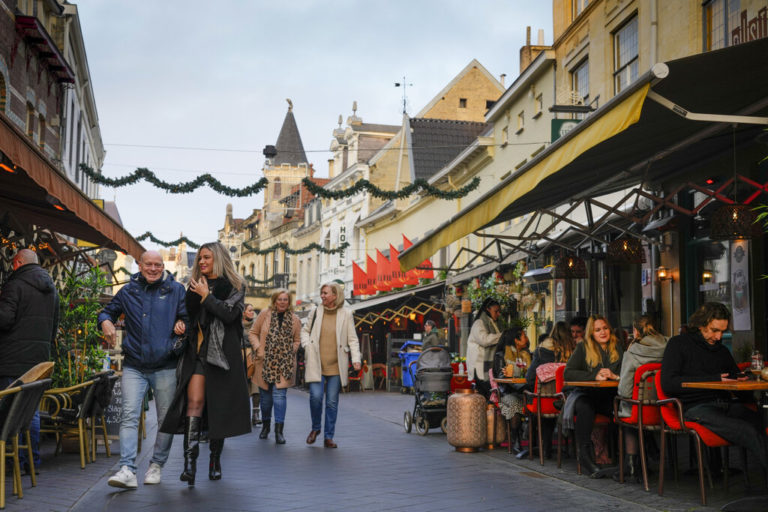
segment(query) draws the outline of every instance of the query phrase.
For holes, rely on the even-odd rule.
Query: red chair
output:
[[[364,391],[362,383],[362,379],[364,374],[368,371],[367,363],[364,362],[361,366],[360,370],[355,370],[350,366],[349,370],[348,381],[346,388],[346,391],[350,393],[351,389],[352,383],[356,383],[358,388],[360,392]]]
[[[629,427],[637,430],[639,442],[640,456],[644,488],[649,492],[646,455],[643,432],[645,430],[657,431],[661,429],[661,419],[654,379],[655,375],[661,368],[661,363],[650,363],[642,365],[635,370],[633,381],[633,390],[631,399],[618,396],[614,399],[614,415],[615,421],[618,426],[619,462],[619,482],[624,483],[624,454],[623,429]],[[631,403],[631,412],[629,417],[619,417],[618,413],[621,402]]]
[[[524,390],[525,406],[524,405],[527,416],[535,416],[537,429],[540,464],[544,466],[544,453],[542,427],[542,419],[546,418],[553,419],[558,418],[561,411],[554,406],[554,401],[559,400],[563,403],[565,402],[565,397],[563,393],[565,364],[556,369],[555,380],[548,382],[542,384],[538,378],[536,379],[534,392]],[[561,451],[562,443],[562,431],[558,427],[558,467],[561,467],[562,457]],[[530,433],[529,428],[529,459],[533,460],[533,437]]]
[[[718,447],[727,449],[730,443],[710,430],[696,422],[683,420],[682,405],[678,398],[669,398],[664,392],[661,385],[661,370],[655,374],[655,386],[661,413],[661,439],[658,495],[663,495],[665,459],[665,433],[692,435],[695,441],[699,478],[699,483],[702,505],[706,505],[706,491],[704,483],[704,473],[705,467],[702,454],[702,443],[711,448]],[[728,484],[727,450],[723,459],[724,480],[726,488]],[[710,487],[713,487],[711,475],[707,470]]]

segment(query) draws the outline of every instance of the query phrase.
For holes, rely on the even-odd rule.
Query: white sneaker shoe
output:
[[[135,473],[132,472],[129,467],[124,465],[119,471],[108,480],[108,485],[115,487],[129,489],[137,489],[137,481]]]
[[[145,485],[159,484],[161,481],[161,473],[162,469],[160,465],[156,463],[151,463],[145,475],[144,480]]]

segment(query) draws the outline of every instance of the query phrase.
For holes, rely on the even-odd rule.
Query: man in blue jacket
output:
[[[138,264],[140,272],[132,276],[128,284],[119,290],[113,299],[98,316],[98,323],[110,346],[114,346],[116,339],[115,321],[124,313],[126,334],[122,341],[123,365],[121,384],[122,388],[122,415],[119,435],[121,456],[119,471],[109,479],[108,484],[114,487],[133,489],[137,488],[136,463],[139,421],[147,388],[151,386],[155,399],[158,424],[161,424],[173,398],[176,384],[175,372],[177,357],[172,350],[176,336],[185,333],[185,323],[188,319],[185,304],[185,288],[165,271],[162,256],[156,251],[147,251],[141,255]],[[167,460],[173,439],[172,435],[157,432],[152,459],[144,479],[144,484],[160,484],[162,467]]]

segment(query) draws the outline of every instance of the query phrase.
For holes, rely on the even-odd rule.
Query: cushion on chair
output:
[[[695,430],[706,446],[711,447],[729,446],[731,443],[721,437],[705,427],[696,422],[685,421],[685,427],[692,430]]]

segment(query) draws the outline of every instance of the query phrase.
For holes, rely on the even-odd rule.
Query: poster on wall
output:
[[[731,296],[733,316],[733,331],[746,331],[751,330],[751,304],[749,290],[749,268],[748,266],[749,242],[745,240],[739,240],[731,242],[731,263],[730,267],[731,275]]]

